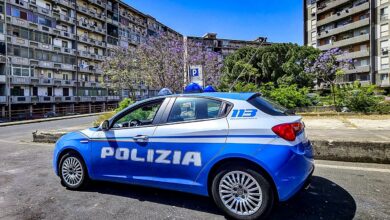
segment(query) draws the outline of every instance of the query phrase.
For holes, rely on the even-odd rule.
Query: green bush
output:
[[[285,85],[278,87],[280,88],[275,88],[269,92],[269,98],[277,102],[287,108],[303,107],[307,106],[312,105],[312,100],[311,102],[309,95],[308,97],[309,89],[307,88],[298,88],[295,84],[293,85],[288,85],[290,86]]]
[[[380,114],[390,114],[390,102],[382,102],[378,103],[374,108],[374,111]]]
[[[134,103],[130,98],[124,98],[119,104],[118,108],[117,108],[113,111],[112,112],[108,112],[99,116],[98,119],[93,122],[93,126],[100,126],[100,125],[103,121],[108,120],[112,117],[117,113],[128,107],[130,105]]]
[[[340,100],[338,104],[340,106],[347,107],[350,111],[367,113],[376,111],[376,110],[381,98],[376,97],[374,94],[376,87],[375,85],[367,86],[362,86],[357,82],[350,88],[342,89],[338,89],[337,93]]]

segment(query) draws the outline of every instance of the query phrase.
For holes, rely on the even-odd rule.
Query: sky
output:
[[[213,32],[217,33],[219,38],[247,40],[253,40],[260,36],[267,37],[269,42],[291,42],[303,45],[303,23],[302,0],[202,0],[123,0],[129,5],[144,13],[152,16],[164,24],[184,35],[189,36],[202,36],[208,32]]]

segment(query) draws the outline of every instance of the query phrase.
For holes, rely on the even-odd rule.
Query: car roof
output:
[[[221,92],[209,92],[204,93],[191,93],[181,94],[177,94],[166,96],[167,97],[177,97],[184,96],[188,97],[189,96],[204,97],[217,98],[224,99],[243,100],[247,100],[257,94],[258,93],[250,92],[237,93]]]

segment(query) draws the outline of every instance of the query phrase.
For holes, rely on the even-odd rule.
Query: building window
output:
[[[385,4],[389,2],[389,0],[380,0],[380,4],[383,5],[381,4]]]
[[[382,54],[388,54],[389,40],[383,40],[385,41],[381,41],[380,44]]]
[[[311,35],[311,41],[314,42],[316,41],[317,33],[318,32],[312,32]]]
[[[311,22],[311,29],[316,29],[316,25],[317,21],[316,19],[312,19]]]
[[[12,68],[12,75],[16,76],[20,76],[29,77],[30,75],[30,68],[26,66],[13,65]]]
[[[380,26],[380,35],[381,37],[388,36],[389,34],[389,24],[387,23],[388,24],[384,24]]]
[[[383,7],[385,8],[380,9],[380,21],[383,21],[388,20],[389,16],[388,15],[388,7]]]
[[[389,57],[382,57],[381,60],[381,69],[388,69],[389,67]]]

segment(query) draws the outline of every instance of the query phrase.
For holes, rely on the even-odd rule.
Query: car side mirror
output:
[[[107,120],[103,121],[101,125],[101,129],[104,131],[109,130],[109,122],[110,121]]]

